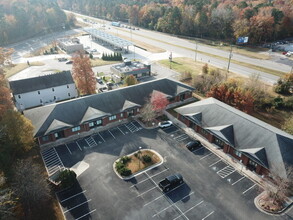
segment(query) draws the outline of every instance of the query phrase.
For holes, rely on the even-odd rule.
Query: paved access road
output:
[[[78,184],[69,190],[57,193],[63,212],[67,219],[117,219],[134,220],[138,219],[189,220],[215,220],[222,219],[245,220],[249,219],[264,220],[272,219],[277,220],[289,220],[291,216],[287,215],[279,217],[269,216],[256,209],[253,201],[259,190],[257,185],[230,166],[204,147],[200,147],[191,152],[183,146],[192,139],[181,130],[174,126],[162,130],[158,129],[149,130],[143,129],[137,122],[133,121],[104,131],[100,131],[90,136],[56,147],[52,150],[42,152],[46,166],[50,171],[54,172],[52,164],[59,166],[72,167],[78,174]],[[136,151],[141,147],[154,149],[164,157],[164,163],[156,168],[142,173],[129,181],[123,181],[114,174],[112,166],[115,160],[119,157]],[[181,173],[186,182],[165,194],[158,188],[158,183],[167,176],[176,173]]]

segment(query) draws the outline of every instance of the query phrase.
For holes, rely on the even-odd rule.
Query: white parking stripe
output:
[[[197,151],[202,149],[203,148],[205,147],[200,147],[200,148],[193,151],[192,150],[193,153]]]
[[[65,145],[68,150],[71,155],[72,153],[68,147],[66,143]]]
[[[157,186],[153,187],[150,189],[138,195],[137,197],[139,197],[152,190],[158,187],[155,187]]]
[[[78,146],[80,150],[81,152],[82,150],[80,146],[76,140],[76,143]]]
[[[173,206],[174,203],[172,204],[160,211],[151,217],[153,217],[153,218],[166,210]]]
[[[104,138],[101,136],[99,132],[98,133],[98,134],[104,142],[105,142]]]
[[[190,208],[184,212],[184,214],[188,212],[202,203],[203,203],[203,199],[202,201]],[[178,216],[177,217],[172,220],[175,220],[177,219],[182,216],[180,215]]]
[[[87,213],[82,216],[78,217],[80,218],[78,218],[74,220],[78,220],[96,211],[96,209],[93,210]]]
[[[183,135],[180,135],[176,137],[173,138],[176,139],[176,140],[181,137],[184,136],[186,136],[186,134],[181,134]]]
[[[115,140],[116,138],[115,137],[109,129],[108,131],[112,136]]]
[[[151,178],[156,176],[170,169],[168,168],[164,170],[159,172],[159,173],[154,174],[156,175],[150,176]],[[136,186],[136,185],[144,182],[150,179],[147,179],[149,178],[145,179],[131,186],[130,187],[130,188]]]
[[[90,199],[82,203],[80,203],[80,204],[73,207],[65,211],[64,210],[64,214],[80,206],[82,206],[82,205],[87,203],[91,201],[91,199]]]
[[[125,135],[123,131],[118,127],[117,127],[123,135]]]
[[[214,213],[214,211],[211,212],[206,216],[201,220],[204,220]]]
[[[234,185],[239,182],[246,177],[244,177],[243,175],[243,177],[239,179],[230,185]]]
[[[243,192],[241,193],[244,194],[250,190],[257,185],[255,184]]]
[[[221,159],[217,161],[210,165],[208,166],[211,167],[221,161]]]
[[[53,148],[57,156],[60,161],[61,165],[64,167],[64,165],[57,152],[55,148]]]
[[[67,198],[59,202],[61,203],[70,199],[76,196],[86,192],[86,190],[85,190],[81,192]]]
[[[200,160],[204,159],[209,156],[213,154],[212,152],[208,154],[201,158],[200,159]]]

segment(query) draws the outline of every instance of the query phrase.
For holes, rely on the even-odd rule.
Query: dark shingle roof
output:
[[[70,71],[64,71],[58,73],[30,78],[20,80],[12,81],[9,82],[11,90],[13,91],[13,94],[21,94],[34,91],[55,87],[63,85],[75,83],[74,82]]]
[[[107,92],[79,98],[63,102],[24,111],[24,115],[31,120],[35,128],[35,132],[34,133],[36,137],[43,136],[53,121],[55,119],[71,125],[76,126],[86,121],[93,120],[97,116],[104,117],[102,116],[116,114],[128,109],[144,105],[145,101],[154,90],[159,91],[169,96],[174,96],[178,95],[178,87],[182,87],[186,90],[193,91],[192,87],[176,81],[164,78],[143,83]]]
[[[270,169],[271,170],[283,176],[286,176],[285,164],[293,164],[293,136],[264,122],[257,119],[228,105],[213,98],[210,98],[197,102],[175,109],[175,111],[183,115],[189,116],[202,111],[202,118],[201,123],[204,128],[228,125],[233,125],[234,137],[234,147],[238,150],[243,150],[247,151],[249,149],[253,150],[264,147],[266,153],[258,158],[263,164],[267,164]],[[266,158],[262,157],[266,154]]]

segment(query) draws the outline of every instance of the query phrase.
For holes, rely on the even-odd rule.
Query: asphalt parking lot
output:
[[[259,192],[259,187],[253,182],[234,169],[204,147],[200,147],[191,152],[183,146],[192,139],[181,130],[174,126],[164,129],[154,129],[150,130],[142,129],[138,123],[134,121],[78,140],[56,147],[52,150],[42,153],[47,158],[52,158],[48,161],[44,159],[49,164],[47,171],[56,161],[68,168],[79,164],[81,168],[78,178],[78,184],[69,190],[57,193],[63,212],[67,219],[172,219],[199,219],[203,220],[220,219],[290,219],[286,216],[277,217],[264,214],[257,210],[253,201],[255,197]],[[164,163],[157,168],[144,172],[128,181],[121,180],[114,173],[112,167],[115,160],[119,157],[136,151],[140,147],[153,149],[160,153],[164,159]],[[181,173],[185,182],[167,193],[163,193],[157,184],[166,177],[175,173]]]

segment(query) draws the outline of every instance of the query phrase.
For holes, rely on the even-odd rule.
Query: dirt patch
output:
[[[160,162],[161,161],[158,155],[151,151],[147,150],[144,150],[140,152],[142,153],[137,152],[137,153],[130,156],[131,160],[131,161],[127,163],[126,167],[132,171],[132,174],[144,169],[150,166]],[[151,162],[148,163],[144,162],[143,158],[146,154],[148,156],[151,158]]]

